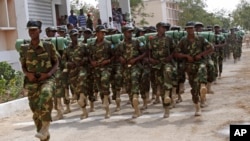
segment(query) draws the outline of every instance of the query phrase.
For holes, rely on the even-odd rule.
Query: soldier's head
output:
[[[213,27],[210,25],[207,26],[207,31],[213,31]]]
[[[158,34],[165,34],[165,32],[169,30],[171,25],[168,23],[160,22],[156,24],[156,26]]]
[[[193,27],[195,27],[195,31],[198,32],[202,32],[203,31],[203,27],[204,27],[203,23],[199,22],[195,22],[195,26]]]
[[[194,34],[194,29],[195,23],[192,21],[188,21],[190,22],[187,22],[185,26],[185,30],[186,30],[188,35],[190,35]]]
[[[145,35],[146,31],[146,29],[142,28],[137,28],[136,36],[138,37],[143,36]]]
[[[106,35],[112,35],[116,34],[118,30],[115,28],[108,28],[107,31],[108,31]]]
[[[30,38],[33,39],[39,39],[39,34],[43,31],[41,30],[42,24],[42,22],[40,21],[28,21],[26,26],[28,30]]]
[[[231,28],[230,31],[231,34],[234,34],[235,33],[235,29],[233,28]]]
[[[76,29],[72,29],[69,33],[72,43],[76,43],[78,40],[79,31]]]
[[[214,32],[216,33],[220,33],[220,27],[217,23],[215,26],[214,24]]]
[[[98,25],[95,30],[96,32],[96,37],[100,39],[104,39],[104,35],[105,36],[107,32],[106,28],[102,25]]]
[[[125,39],[131,39],[133,34],[134,29],[133,28],[133,27],[128,26],[124,26],[123,28],[122,26],[122,31],[124,35]]]
[[[66,31],[67,31],[65,26],[59,26],[57,29],[57,33],[58,33],[60,37],[65,37],[66,35]]]
[[[47,27],[45,30],[47,37],[55,37],[57,30],[55,27]]]
[[[180,31],[181,29],[181,27],[179,26],[173,25],[175,26],[171,26],[170,30],[175,31],[176,30]]]
[[[86,29],[83,31],[84,40],[85,38],[86,40],[90,38],[92,35],[92,30],[88,28],[84,28]]]

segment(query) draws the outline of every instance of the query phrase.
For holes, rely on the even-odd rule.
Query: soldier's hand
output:
[[[98,66],[98,62],[96,61],[91,61],[91,65],[94,67],[97,67]]]
[[[202,59],[202,56],[199,54],[195,56],[195,60],[198,61]]]
[[[51,76],[47,73],[40,73],[40,78],[39,76],[38,81],[42,81],[47,79]]]
[[[36,76],[35,78],[35,73],[31,73],[27,72],[26,75],[29,81],[32,82],[36,82],[37,80]]]
[[[190,63],[194,62],[194,60],[192,56],[188,55],[186,57],[189,63],[190,61]]]
[[[122,64],[126,64],[126,60],[122,57],[119,58],[119,59]]]
[[[106,59],[108,60],[103,60],[100,65],[103,66],[104,66],[110,63],[110,59]]]
[[[154,64],[158,64],[160,62],[158,60],[151,58],[149,58],[150,63],[156,65]]]
[[[136,62],[136,60],[134,59],[130,59],[127,63],[131,65],[134,65]]]
[[[67,65],[68,68],[72,69],[76,67],[75,63],[71,62],[68,62]]]

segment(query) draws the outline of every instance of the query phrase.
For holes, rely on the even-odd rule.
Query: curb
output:
[[[13,115],[17,113],[15,112],[21,112],[29,109],[29,105],[28,98],[26,97],[24,98],[23,98],[16,100],[1,104],[0,105],[0,118],[4,118],[12,116]]]

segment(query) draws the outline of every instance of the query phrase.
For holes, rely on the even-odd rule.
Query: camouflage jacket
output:
[[[195,38],[194,42],[190,42],[187,37],[182,38],[182,39],[178,45],[176,51],[179,53],[181,53],[189,55],[193,57],[194,57],[202,52],[203,52],[209,49],[213,48],[211,44],[204,38],[200,36],[195,36]],[[195,62],[204,62],[205,60],[205,58],[202,59],[198,61]]]
[[[22,46],[21,45],[20,56],[20,60],[22,67],[24,67],[26,68],[28,72],[35,73],[48,73],[53,67],[53,66],[52,62],[56,62],[58,59],[57,53],[55,48],[53,44],[49,42],[45,42],[40,41],[38,47],[35,47],[30,44],[26,44]]]

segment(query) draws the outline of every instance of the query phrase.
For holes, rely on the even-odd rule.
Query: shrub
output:
[[[22,72],[20,71],[16,71],[6,62],[0,62],[0,103],[2,102],[6,102],[20,97],[20,93],[22,92],[24,76]]]

